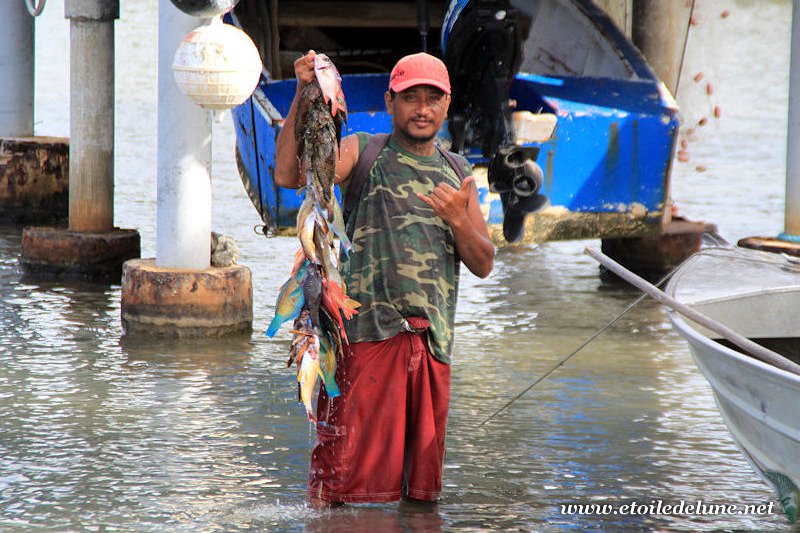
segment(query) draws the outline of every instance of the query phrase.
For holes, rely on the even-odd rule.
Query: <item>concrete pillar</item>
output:
[[[793,6],[791,40],[790,48],[791,52],[789,80],[789,95],[788,116],[785,213],[785,228],[781,238],[791,238],[796,242],[800,242],[800,0],[793,0]]]
[[[0,5],[0,137],[28,137],[33,135],[34,108],[34,18],[28,13],[23,0],[3,0]]]
[[[126,261],[123,269],[121,319],[125,334],[167,337],[214,337],[235,334],[249,335],[252,330],[252,285],[250,269],[239,265],[221,267],[211,266],[211,118],[209,112],[199,107],[179,90],[171,67],[175,52],[182,41],[190,32],[209,20],[189,16],[175,8],[170,0],[159,0],[159,16],[158,89],[159,93],[158,132],[156,259]]]
[[[684,3],[674,0],[634,0],[632,33],[633,41],[645,57],[657,75],[674,95],[677,85],[685,35],[687,30]]]
[[[210,266],[211,227],[211,119],[209,113],[196,105],[178,89],[172,69],[173,57],[178,46],[189,33],[207,20],[189,16],[178,10],[170,0],[161,0],[159,6],[159,43],[158,76],[159,107],[158,112],[158,168],[156,247],[156,266],[200,271]]]
[[[65,15],[70,21],[70,99],[69,190],[69,228],[28,227],[24,229],[21,264],[30,273],[61,277],[75,277],[116,282],[122,277],[122,262],[140,256],[140,237],[136,230],[121,230],[113,226],[114,154],[114,21],[119,15],[119,0],[65,0]]]
[[[113,228],[114,178],[114,22],[119,16],[119,0],[67,0],[65,4],[65,15],[70,21],[70,163],[69,228],[74,231],[104,231]]]

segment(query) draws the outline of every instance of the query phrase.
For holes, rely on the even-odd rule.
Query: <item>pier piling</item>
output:
[[[0,1],[0,24],[3,28],[0,32],[0,65],[2,65],[2,90],[0,90],[0,137],[28,137],[34,134],[34,47],[35,31],[34,20],[27,11],[23,1]]]
[[[36,274],[118,281],[121,277],[123,261],[140,256],[140,237],[137,231],[120,229],[113,227],[114,181],[114,22],[119,16],[119,0],[65,0],[65,15],[70,21],[70,104],[69,183],[69,228],[24,228],[21,264],[26,271]]]
[[[682,53],[687,27],[685,22],[688,18],[688,11],[682,2],[658,0],[636,0],[633,4],[633,11],[632,36],[634,44],[639,48],[655,72],[671,93],[675,94],[679,77]]]
[[[738,241],[739,246],[795,256],[800,256],[800,0],[793,0],[790,48],[789,86],[787,134],[784,230],[776,237],[746,237]]]
[[[240,265],[221,267],[211,266],[211,118],[209,112],[199,107],[180,91],[172,72],[173,57],[182,40],[199,25],[208,20],[189,16],[180,11],[168,0],[160,0],[159,7],[158,89],[159,93],[158,134],[156,258],[152,260],[136,260],[127,262],[124,267],[121,313],[122,324],[126,334],[181,337],[213,337],[231,334],[250,334],[252,326],[252,290],[250,269]]]
[[[786,199],[784,235],[793,236],[796,243],[800,243],[800,0],[793,0],[792,25],[790,47],[789,99],[788,110],[787,156]]]
[[[114,95],[115,87],[114,64],[114,20],[119,17],[119,1],[68,0],[65,5],[65,15],[70,21],[70,173],[72,177],[69,198],[69,228],[74,231],[103,231],[113,228],[114,186]]]

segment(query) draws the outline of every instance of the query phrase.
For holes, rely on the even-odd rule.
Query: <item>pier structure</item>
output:
[[[86,278],[100,280],[119,281],[123,262],[140,255],[140,237],[137,230],[114,228],[114,22],[119,16],[119,0],[65,0],[65,17],[70,20],[70,131],[69,154],[69,227],[26,227],[23,231],[21,265],[26,271],[37,275]]]
[[[27,11],[24,0],[0,2],[0,77],[2,81],[0,93],[0,225],[22,225],[30,223],[62,223],[66,220],[68,207],[68,140],[64,138],[34,136],[34,114],[35,28],[34,17]]]
[[[679,87],[681,63],[690,22],[691,9],[682,2],[655,0],[597,0],[598,4],[632,40],[645,57],[655,73],[670,93],[675,95]],[[656,236],[644,237],[602,239],[602,251],[629,269],[646,278],[655,280],[675,267],[693,253],[699,250],[703,233],[716,233],[716,226],[710,223],[690,221],[680,217],[673,218],[670,207],[666,205],[662,225],[662,233]],[[666,196],[665,202],[672,201]]]
[[[633,42],[645,57],[653,70],[669,91],[674,95],[677,89],[681,65],[681,61],[690,20],[691,8],[682,2],[655,0],[594,0]]]
[[[252,285],[251,272],[247,267],[235,264],[219,267],[211,265],[211,115],[179,90],[173,71],[173,60],[176,50],[187,35],[208,20],[189,16],[178,9],[168,0],[160,0],[158,18],[158,95],[157,218],[155,259],[133,259],[123,265],[121,320],[126,335],[147,335],[167,337],[213,337],[234,334],[249,334],[252,330]]]
[[[792,255],[800,257],[800,0],[793,0],[790,46],[790,58],[788,112],[786,168],[784,231],[775,237],[745,237],[738,242],[739,246]]]

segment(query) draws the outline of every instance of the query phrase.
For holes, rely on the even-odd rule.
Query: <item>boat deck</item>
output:
[[[749,338],[758,339],[794,337],[797,333],[797,325],[800,314],[800,265],[793,259],[780,255],[740,248],[730,247],[726,248],[708,248],[692,256],[675,275],[669,285],[675,298],[716,321],[720,322]],[[696,324],[697,329],[713,338],[718,337]]]

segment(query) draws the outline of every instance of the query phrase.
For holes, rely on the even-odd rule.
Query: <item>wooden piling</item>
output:
[[[676,90],[679,76],[684,43],[687,29],[686,22],[688,12],[681,2],[658,0],[634,0],[633,7],[632,39],[660,79],[664,82],[665,86],[674,94]]]

